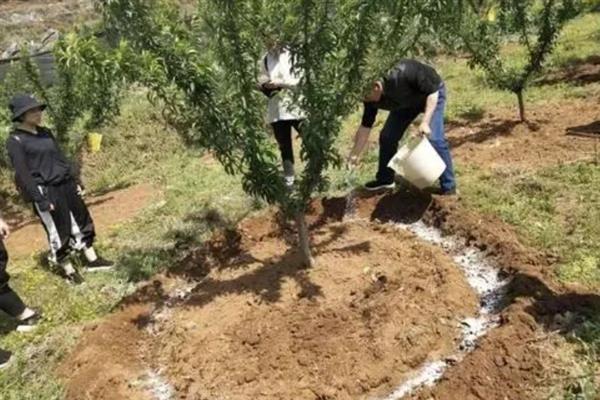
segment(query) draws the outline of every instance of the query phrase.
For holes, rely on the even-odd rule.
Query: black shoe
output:
[[[91,272],[104,271],[112,269],[114,266],[114,262],[105,259],[101,257],[98,257],[95,261],[91,262],[87,262],[86,269],[86,271]]]
[[[84,283],[85,282],[83,278],[79,273],[79,272],[76,271],[72,273],[65,276],[66,282],[72,285],[80,285]]]
[[[376,180],[368,182],[364,186],[364,188],[369,191],[389,190],[395,188],[395,182],[383,182]]]
[[[12,354],[11,352],[6,350],[0,349],[0,369],[2,369],[8,367],[12,359]]]
[[[37,312],[36,311],[33,315],[28,318],[24,320],[19,321],[18,325],[16,329],[18,332],[25,333],[33,331],[37,326],[39,323],[41,319],[41,314]]]

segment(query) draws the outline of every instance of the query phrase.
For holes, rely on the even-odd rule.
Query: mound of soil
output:
[[[109,333],[101,328],[89,331],[79,346],[61,368],[70,399],[133,399],[139,387],[134,384],[150,371],[161,371],[180,399],[354,399],[385,394],[425,361],[451,355],[460,339],[460,319],[476,314],[478,301],[459,270],[442,250],[420,242],[409,233],[366,221],[323,224],[312,233],[318,266],[309,270],[303,269],[295,251],[290,251],[289,234],[272,231],[272,225],[250,220],[240,227],[234,251],[225,259],[216,254],[210,260],[220,260],[201,281],[193,284],[191,291],[175,302],[163,292],[155,301],[154,312],[146,313],[138,308],[130,310],[153,296],[142,296],[100,326],[128,325],[124,331],[119,328]],[[118,377],[103,370],[115,364],[111,359],[122,345],[130,346],[121,353],[116,370],[127,364],[131,367]],[[131,354],[131,339],[110,341],[111,334],[133,338],[143,335],[136,355]],[[123,396],[122,387],[135,388],[130,397]],[[94,386],[84,382],[90,376],[96,376]],[[195,261],[207,259],[204,253]],[[123,320],[124,312],[130,321]]]
[[[429,246],[385,223],[424,221],[458,237],[486,253],[512,281],[507,288],[506,308],[500,311],[500,326],[487,333],[472,352],[445,373],[440,383],[407,396],[419,400],[477,399],[481,400],[546,399],[555,376],[570,377],[569,366],[558,365],[555,345],[547,342],[550,333],[567,336],[574,327],[567,316],[600,314],[600,296],[556,283],[551,274],[552,259],[520,243],[514,231],[496,218],[467,211],[456,201],[418,193],[403,191],[391,194],[357,198],[355,221],[343,222],[346,199],[325,199],[316,203],[309,219],[316,249],[317,267],[309,270],[302,269],[295,253],[289,250],[294,232],[269,213],[243,222],[237,229],[219,233],[212,242],[184,256],[170,274],[145,287],[124,302],[117,313],[90,327],[79,345],[58,370],[65,383],[69,399],[353,399],[377,398],[408,378],[423,362],[453,354],[459,334],[458,321],[476,311],[478,303],[458,268],[440,248]]]
[[[143,364],[139,357],[139,349],[143,347],[144,336],[142,331],[132,328],[132,320],[135,316],[147,314],[152,308],[150,304],[137,304],[114,314],[105,323],[87,328],[83,339],[78,346],[79,351],[73,354],[68,364],[63,365],[57,373],[71,380],[68,397],[75,399],[113,399],[146,400],[150,398],[146,389],[135,384],[139,378],[138,371],[143,370]]]

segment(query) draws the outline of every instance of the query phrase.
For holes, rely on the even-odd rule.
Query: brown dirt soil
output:
[[[57,371],[60,375],[70,377],[72,383],[67,389],[67,398],[80,399],[113,399],[146,400],[151,398],[151,394],[140,385],[134,384],[143,380],[144,365],[139,352],[145,338],[144,333],[135,327],[135,320],[141,315],[146,315],[151,309],[151,304],[134,304],[124,310],[117,312],[105,323],[88,327],[84,332],[83,339],[74,352],[69,364],[64,366]],[[94,392],[93,396],[87,395]]]
[[[86,200],[96,226],[97,233],[104,236],[116,225],[131,219],[149,203],[156,194],[156,190],[151,184],[142,184],[110,192],[103,195],[91,197]],[[46,234],[41,224],[35,219],[22,224],[13,231],[6,242],[11,258],[27,257],[38,251],[48,249]]]
[[[451,400],[501,400],[542,399],[548,390],[546,379],[556,373],[554,364],[548,362],[556,348],[551,349],[538,346],[536,342],[546,334],[530,314],[523,311],[524,304],[517,304],[505,311],[503,325],[491,332],[481,340],[477,350],[468,355],[461,363],[448,371],[440,382],[433,388],[428,388],[409,398],[423,400]]]
[[[241,240],[237,254],[211,271],[195,288],[183,304],[171,309],[167,320],[147,317],[153,336],[145,343],[146,358],[154,360],[153,369],[162,368],[181,399],[227,398],[232,399],[311,399],[324,398],[347,399],[364,398],[369,394],[382,394],[401,381],[405,374],[429,359],[442,357],[453,352],[460,332],[458,320],[476,312],[477,299],[452,261],[440,249],[418,242],[409,233],[367,222],[335,223],[324,225],[313,232],[317,265],[313,270],[303,270],[295,252],[290,252],[286,237],[257,231],[261,220],[246,221],[240,228]],[[69,398],[124,399],[119,392],[107,392],[111,382],[101,376],[93,388],[82,384],[84,377],[97,373],[98,360],[111,356],[110,351],[101,350],[106,335],[100,335],[90,354],[87,349],[98,334],[91,330],[82,343],[64,365],[62,371],[73,371],[73,362],[81,368],[68,374]],[[131,329],[135,329],[135,321],[130,321]],[[132,372],[125,377],[140,374]]]
[[[568,334],[573,327],[556,322],[564,315],[597,315],[600,311],[600,298],[597,294],[584,291],[577,287],[564,285],[554,282],[552,275],[551,258],[519,243],[515,231],[495,217],[485,216],[466,210],[456,201],[445,199],[435,199],[423,218],[430,223],[449,233],[465,238],[466,242],[487,252],[512,279],[507,295],[513,303],[501,313],[502,323],[500,327],[488,333],[482,340],[475,351],[469,354],[463,362],[448,371],[441,382],[431,389],[425,390],[410,398],[425,400],[444,400],[449,399],[472,400],[496,400],[545,399],[549,386],[557,377],[556,365],[549,362],[556,347],[545,348],[538,345],[536,338],[543,337],[550,331]]]
[[[600,110],[594,101],[571,100],[568,104],[539,106],[531,107],[528,113],[531,122],[523,124],[516,121],[513,109],[490,113],[483,119],[477,122],[453,123],[449,125],[448,136],[455,159],[461,163],[486,169],[507,168],[532,169],[572,162],[576,160],[594,158],[594,139],[584,138],[567,135],[567,129],[588,124],[600,120]]]
[[[501,326],[488,334],[465,360],[448,370],[441,382],[410,397],[415,399],[464,400],[513,400],[541,398],[549,383],[551,349],[541,350],[535,339],[551,331],[569,332],[570,326],[556,326],[557,315],[600,313],[600,296],[552,283],[548,257],[519,243],[515,232],[497,219],[467,211],[455,200],[438,198],[420,193],[402,191],[392,194],[358,198],[357,221],[342,223],[345,199],[326,199],[316,204],[310,218],[319,266],[312,270],[301,270],[294,252],[286,252],[293,237],[288,227],[281,227],[272,213],[244,221],[236,231],[226,231],[205,247],[189,254],[169,280],[187,278],[195,289],[184,299],[167,308],[169,289],[148,297],[143,293],[123,306],[130,317],[130,336],[145,335],[137,355],[122,354],[133,359],[117,388],[123,388],[126,380],[143,375],[136,361],[142,358],[152,370],[162,368],[180,399],[355,399],[384,394],[429,357],[446,355],[455,343],[457,330],[448,320],[474,312],[473,296],[458,270],[440,249],[423,244],[405,233],[366,221],[411,222],[422,219],[486,251],[512,280],[507,297],[513,302],[501,312]],[[121,345],[117,339],[112,346],[106,346],[107,336],[96,331],[89,332],[61,369],[71,399],[109,399],[134,398],[138,394],[114,391],[105,371],[98,370],[98,360],[110,360]],[[145,315],[127,311],[153,300],[155,313]],[[96,374],[100,377],[92,389],[85,381]],[[112,326],[120,313],[99,324]],[[85,352],[94,343],[94,351]]]

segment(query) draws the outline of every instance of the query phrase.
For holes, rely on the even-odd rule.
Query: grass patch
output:
[[[459,169],[464,201],[469,206],[487,213],[493,213],[517,228],[522,237],[530,244],[558,256],[560,260],[557,269],[557,276],[563,281],[580,283],[596,289],[600,288],[600,197],[597,190],[600,185],[600,166],[584,162],[575,164],[553,167],[537,172],[524,172],[517,170],[499,170],[490,172],[473,169]]]

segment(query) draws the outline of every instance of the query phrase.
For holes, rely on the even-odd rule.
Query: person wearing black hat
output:
[[[81,283],[83,279],[69,260],[69,256],[72,251],[83,252],[88,271],[106,270],[113,267],[113,263],[98,256],[93,247],[95,235],[94,223],[82,198],[83,189],[78,182],[78,174],[72,163],[67,160],[50,130],[41,126],[42,113],[46,106],[29,95],[15,95],[9,105],[15,127],[7,141],[7,149],[15,171],[16,183],[25,198],[33,203],[35,212],[39,217],[47,233],[50,250],[49,261],[61,265],[68,281],[76,284]]]
[[[35,328],[41,317],[39,313],[28,307],[24,303],[17,293],[15,293],[9,285],[9,281],[10,277],[6,270],[8,259],[8,254],[4,245],[4,241],[8,236],[10,232],[7,223],[0,217],[0,310],[1,310],[18,321],[17,331],[22,332],[29,332]],[[12,359],[12,352],[0,348],[0,369],[6,367]]]

